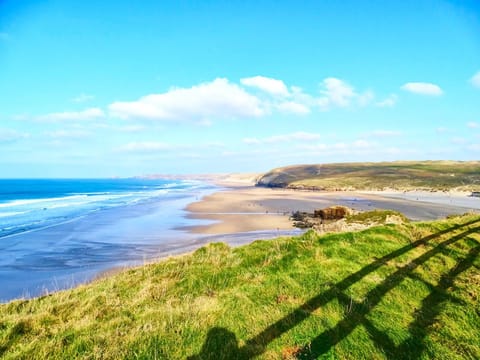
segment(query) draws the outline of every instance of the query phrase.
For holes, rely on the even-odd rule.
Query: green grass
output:
[[[427,161],[417,162],[401,162],[359,163],[348,163],[313,165],[300,165],[275,169],[265,174],[257,180],[257,185],[275,187],[303,188],[325,190],[381,190],[385,189],[408,190],[433,190],[446,191],[454,189],[468,191],[480,191],[480,162]]]
[[[389,222],[389,220],[396,223],[406,223],[409,221],[402,213],[392,210],[374,210],[370,211],[366,211],[346,216],[346,222],[349,223],[372,224],[384,224]]]
[[[31,300],[16,301],[0,306],[0,357],[7,359],[184,359],[188,357],[195,359],[286,359],[290,358],[313,359],[471,359],[480,358],[480,258],[480,216],[469,215],[428,223],[410,223],[374,227],[361,232],[319,236],[312,232],[297,237],[260,241],[234,249],[220,243],[211,244],[191,254],[128,270],[74,289]]]

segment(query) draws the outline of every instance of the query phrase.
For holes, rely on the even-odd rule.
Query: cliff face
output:
[[[276,187],[286,187],[293,182],[307,178],[318,176],[321,174],[321,169],[323,165],[299,165],[295,166],[285,167],[274,169],[270,171],[259,177],[256,183],[257,186]]]

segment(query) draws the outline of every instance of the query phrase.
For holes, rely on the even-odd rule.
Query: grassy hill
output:
[[[398,162],[357,163],[320,164],[316,165],[301,165],[278,168],[270,171],[259,178],[256,184],[260,186],[298,188],[321,190],[381,190],[385,189],[410,190],[447,190],[480,191],[480,162],[429,161],[413,162],[400,161]]]
[[[120,359],[250,359],[256,357],[263,359],[323,358],[328,359],[469,359],[480,358],[480,257],[480,216],[467,215],[434,222],[377,226],[361,232],[332,234],[321,236],[309,231],[302,236],[255,242],[249,245],[232,249],[221,243],[212,244],[187,255],[132,269],[74,289],[31,300],[16,301],[0,306],[0,357],[6,359]]]

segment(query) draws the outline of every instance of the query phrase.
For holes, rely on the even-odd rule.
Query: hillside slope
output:
[[[429,161],[415,162],[400,162],[358,163],[348,163],[305,165],[301,165],[278,168],[270,171],[259,178],[257,182],[257,186],[278,187],[319,190],[382,190],[386,189],[407,190],[447,190],[476,191],[480,190],[480,162]]]
[[[33,300],[16,301],[0,306],[0,357],[6,359],[253,359],[311,359],[319,357],[331,359],[401,359],[420,358],[453,359],[480,358],[480,305],[480,216],[462,216],[436,222],[379,226],[360,232],[319,236],[312,232],[297,237],[255,242],[247,246],[232,249],[221,243],[212,244],[191,254],[128,270],[93,283]]]

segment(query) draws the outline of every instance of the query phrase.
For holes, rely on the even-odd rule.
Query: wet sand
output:
[[[186,209],[191,213],[188,218],[210,220],[211,224],[187,227],[191,232],[197,234],[213,234],[236,233],[250,231],[266,231],[289,230],[293,229],[292,223],[289,219],[290,214],[296,210],[311,212],[315,209],[323,208],[334,205],[342,205],[361,211],[377,209],[389,209],[399,211],[412,220],[432,220],[442,218],[448,215],[480,211],[480,198],[468,197],[466,193],[392,192],[313,192],[273,188],[275,189],[256,187],[250,185],[229,183],[229,188],[206,196],[200,201],[189,204]]]
[[[212,223],[211,221],[198,219],[189,219],[184,208],[190,203],[220,188],[211,187],[205,190],[192,190],[185,193],[163,196],[144,202],[102,210],[50,226],[1,238],[0,247],[2,254],[0,261],[0,303],[19,298],[29,298],[73,287],[100,277],[107,276],[128,267],[140,265],[171,256],[188,253],[210,242],[226,242],[233,246],[248,243],[258,239],[266,239],[286,235],[299,234],[299,230],[238,232],[205,236],[186,231],[186,226],[195,226]]]
[[[88,281],[109,270],[138,265],[166,256],[190,251],[194,248],[201,246],[199,237],[184,231],[174,229],[189,224],[198,224],[206,222],[187,219],[183,208],[191,202],[214,190],[207,189],[149,199],[149,201],[106,209],[54,225],[1,238],[0,249],[2,256],[0,260],[0,303],[17,298],[28,298],[72,287]]]

